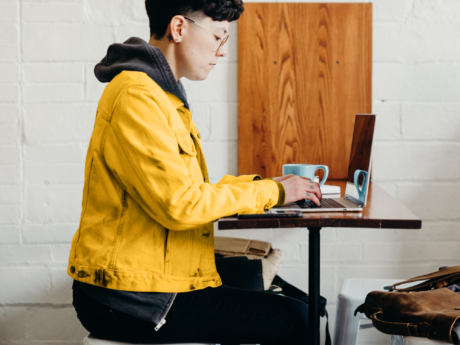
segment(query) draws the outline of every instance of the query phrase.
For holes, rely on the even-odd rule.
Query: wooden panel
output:
[[[324,164],[329,165],[331,179],[346,179],[353,130],[354,118],[357,113],[371,113],[372,53],[372,4],[269,3],[245,3],[245,11],[238,23],[238,35],[239,153],[239,174],[250,174],[257,173],[264,177],[281,176],[282,164],[293,163]]]
[[[304,213],[303,218],[281,219],[260,219],[240,220],[235,217],[231,217],[223,218],[218,221],[218,230],[262,228],[268,229],[275,228],[310,227],[329,227],[376,228],[399,229],[421,229],[422,221],[397,200],[392,197],[372,182],[371,181],[369,189],[368,203],[362,212],[349,212],[311,213]],[[341,187],[342,195],[344,198],[345,185],[345,181],[331,181],[326,181],[326,184],[337,185]]]

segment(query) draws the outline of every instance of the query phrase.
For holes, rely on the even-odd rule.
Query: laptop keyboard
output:
[[[317,206],[316,204],[309,200],[300,200],[296,202],[295,203],[301,208],[311,208],[309,209],[317,208],[321,209],[328,208],[347,208],[347,207],[336,201],[332,199],[323,199],[321,202],[320,206]]]

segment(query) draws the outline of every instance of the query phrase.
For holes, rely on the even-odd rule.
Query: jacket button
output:
[[[70,272],[73,273],[75,273],[75,267],[73,266],[70,267]]]

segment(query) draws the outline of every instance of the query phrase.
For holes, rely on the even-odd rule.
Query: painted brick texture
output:
[[[109,45],[136,35],[148,41],[149,28],[143,0],[0,0],[0,277],[0,344],[80,344],[86,332],[77,319],[71,304],[71,281],[65,272],[70,243],[79,223],[83,182],[84,161],[99,98],[106,86],[97,81],[93,73],[94,66],[104,55]],[[322,229],[322,250],[321,293],[328,299],[332,330],[334,326],[336,298],[343,279],[354,277],[381,278],[406,278],[435,270],[440,266],[459,264],[456,255],[460,240],[460,53],[457,36],[460,30],[460,0],[374,0],[373,110],[378,116],[373,180],[424,220],[423,230]],[[237,119],[237,23],[231,23],[229,55],[222,59],[206,81],[196,82],[184,81],[193,110],[194,119],[201,133],[210,175],[214,178],[237,173]],[[284,252],[280,276],[306,290],[308,286],[308,233],[305,229],[216,231],[216,235],[251,238],[270,241]],[[360,336],[360,344],[388,344],[388,337],[367,329]]]

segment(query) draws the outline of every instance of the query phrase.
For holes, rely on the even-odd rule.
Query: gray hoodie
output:
[[[122,44],[117,43],[110,45],[107,51],[107,55],[96,65],[94,70],[96,77],[99,81],[104,83],[109,82],[122,71],[137,71],[145,73],[160,86],[163,90],[171,93],[178,97],[188,109],[189,107],[185,90],[181,82],[176,80],[167,60],[160,49],[152,46],[141,38],[131,37]]]

